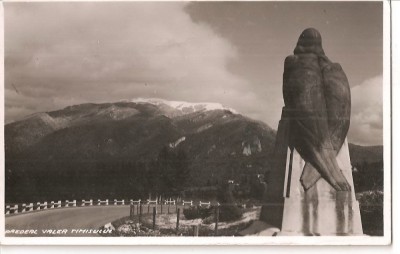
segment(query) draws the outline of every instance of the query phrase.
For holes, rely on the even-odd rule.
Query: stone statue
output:
[[[283,80],[283,93],[286,109],[289,113],[290,123],[290,145],[294,147],[306,162],[301,178],[302,185],[306,190],[313,186],[321,176],[337,191],[350,191],[350,186],[340,169],[336,161],[336,157],[345,140],[350,125],[350,88],[345,74],[339,64],[331,62],[323,52],[321,36],[316,29],[310,28],[303,31],[299,39],[293,55],[286,58],[285,62]]]
[[[242,234],[275,235],[363,235],[359,206],[355,196],[348,145],[346,138],[350,123],[351,96],[348,81],[344,72],[339,64],[331,62],[325,54],[322,45],[321,35],[316,29],[308,28],[301,33],[293,54],[285,59],[283,79],[283,95],[285,106],[282,110],[282,115],[278,128],[275,144],[273,164],[270,173],[270,183],[266,194],[258,223],[265,224],[265,230],[259,231],[260,225],[250,227]]]

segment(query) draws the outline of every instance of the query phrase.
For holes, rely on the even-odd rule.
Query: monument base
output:
[[[324,198],[309,197],[307,194],[304,199],[296,198],[285,198],[282,228],[278,235],[295,235],[316,236],[325,235],[323,236],[354,235],[363,235],[358,201],[352,198],[351,192],[345,192],[343,193],[337,193],[336,197]]]
[[[282,210],[281,223],[275,223],[275,212],[268,214],[270,204],[263,207],[260,219],[269,224],[269,215],[273,219],[270,223],[278,225],[280,231],[277,235],[317,236],[322,235],[363,235],[359,205],[355,197],[347,139],[343,145],[337,156],[337,162],[347,180],[352,187],[351,191],[342,192],[338,192],[334,189],[321,177],[309,190],[305,191],[300,181],[301,176],[305,163],[297,151],[288,149],[288,153],[286,165],[285,185],[282,195],[284,199],[280,209],[274,209],[277,211]]]

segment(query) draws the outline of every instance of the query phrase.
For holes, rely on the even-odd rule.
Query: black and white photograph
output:
[[[283,244],[386,245],[391,243],[391,89],[387,14],[389,10],[388,1],[148,1],[30,2],[4,1],[3,5],[4,47],[4,111],[2,151],[3,208],[1,236],[2,244],[114,244],[132,245],[141,244]]]

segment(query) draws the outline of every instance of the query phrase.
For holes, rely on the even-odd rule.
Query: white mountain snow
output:
[[[219,103],[210,103],[208,102],[194,103],[182,101],[170,101],[162,99],[156,98],[136,98],[132,100],[131,101],[131,102],[138,103],[148,103],[159,106],[162,105],[166,105],[177,110],[179,110],[183,112],[184,113],[190,113],[200,111],[223,110],[228,110],[235,114],[239,113],[238,112],[231,108],[226,107]]]

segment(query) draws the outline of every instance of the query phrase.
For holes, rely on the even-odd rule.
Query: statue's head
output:
[[[325,55],[324,51],[322,47],[322,39],[320,34],[319,31],[314,28],[308,28],[303,31],[298,40],[297,45],[294,51],[294,54],[309,53],[314,53],[318,55]]]

